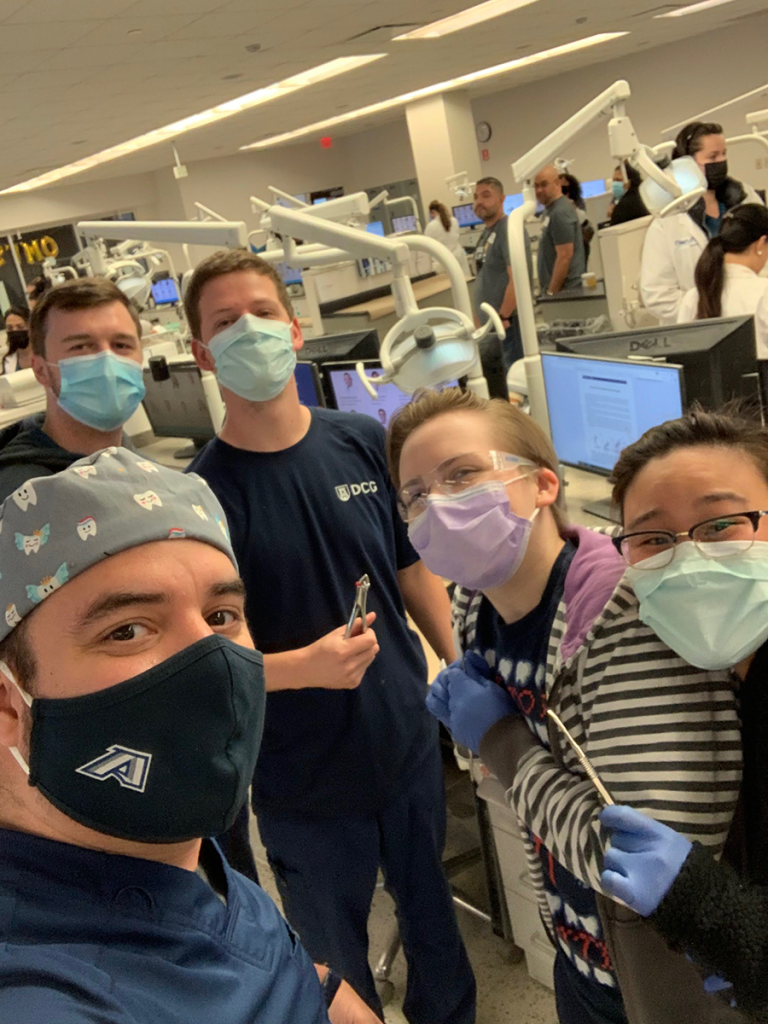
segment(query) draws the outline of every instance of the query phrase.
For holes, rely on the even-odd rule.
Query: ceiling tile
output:
[[[18,8],[8,20],[12,23],[22,24],[92,20],[96,22],[104,18],[104,0],[28,0],[23,6],[17,4]],[[136,0],[108,0],[110,17],[116,17],[133,4]]]

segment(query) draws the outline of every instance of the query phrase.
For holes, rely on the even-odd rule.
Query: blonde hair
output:
[[[500,450],[519,456],[539,467],[549,469],[559,477],[557,456],[547,436],[533,419],[509,403],[500,399],[484,400],[472,392],[449,387],[441,392],[423,389],[416,392],[411,402],[401,408],[392,419],[387,434],[387,455],[390,474],[397,490],[401,483],[399,467],[403,448],[409,436],[419,427],[430,420],[449,413],[469,411],[483,413],[491,419]],[[550,506],[559,531],[563,532],[568,523],[564,492],[561,485],[555,502]]]

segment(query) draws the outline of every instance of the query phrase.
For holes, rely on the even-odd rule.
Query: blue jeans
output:
[[[475,1017],[475,981],[458,928],[450,891],[441,863],[445,837],[445,800],[440,752],[436,743],[406,792],[387,807],[366,817],[314,820],[283,820],[259,812],[258,823],[287,917],[315,962],[327,963],[342,975],[383,1020],[383,1014],[368,961],[367,923],[380,864],[388,890],[395,900],[398,924],[408,968],[407,988],[403,1010],[410,1024],[473,1024]]]

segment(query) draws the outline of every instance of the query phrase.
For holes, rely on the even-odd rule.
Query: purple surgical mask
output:
[[[520,567],[526,552],[534,516],[530,519],[518,516],[511,510],[505,484],[500,481],[487,481],[454,495],[429,495],[427,509],[409,525],[409,539],[429,570],[466,588],[477,590],[486,590],[499,586],[511,578]]]

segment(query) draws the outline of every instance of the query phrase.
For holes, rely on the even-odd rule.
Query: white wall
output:
[[[702,35],[668,46],[601,63],[525,86],[474,99],[473,106],[476,121],[489,121],[494,133],[489,145],[491,160],[482,164],[484,172],[501,178],[508,192],[519,191],[513,180],[510,164],[616,79],[627,79],[634,93],[626,106],[640,140],[651,145],[661,141],[660,130],[768,81],[768,65],[765,60],[765,42],[768,37],[768,14],[754,17],[721,32]],[[609,152],[605,121],[575,141],[561,156],[576,159],[571,171],[582,181],[611,175],[614,165]],[[759,188],[768,186],[768,169],[756,169],[756,159],[764,160],[764,150],[755,144],[733,146],[728,158],[733,175]],[[743,134],[747,129],[743,114],[758,108],[752,103],[712,117],[722,121],[727,134]]]

